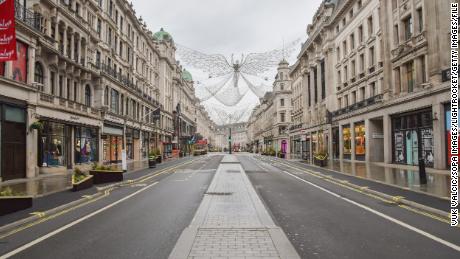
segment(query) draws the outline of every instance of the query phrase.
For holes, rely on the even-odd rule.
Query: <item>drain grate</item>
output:
[[[239,173],[242,171],[238,170],[226,170],[226,173]]]
[[[207,192],[204,194],[209,195],[215,195],[224,196],[231,195],[234,193],[230,192]]]

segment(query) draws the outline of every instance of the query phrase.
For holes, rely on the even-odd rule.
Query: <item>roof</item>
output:
[[[160,31],[156,32],[153,36],[155,40],[161,41],[166,40],[164,41],[172,40],[172,39],[171,35],[162,28],[161,27]]]
[[[190,72],[185,69],[183,69],[182,74],[182,79],[186,81],[190,81],[189,82],[193,81],[193,78]]]

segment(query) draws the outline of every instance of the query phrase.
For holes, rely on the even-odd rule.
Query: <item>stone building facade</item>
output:
[[[409,0],[325,0],[321,4],[307,29],[308,39],[302,46],[296,62],[290,69],[289,74],[292,84],[292,123],[289,128],[291,158],[301,158],[312,163],[318,154],[327,154],[328,161],[367,161],[395,167],[403,166],[417,170],[421,158],[428,167],[442,170],[448,167],[448,145],[450,109],[449,81],[450,62],[449,47],[450,38],[448,17],[450,12],[449,1]],[[248,122],[250,140],[254,143],[264,142],[260,133],[268,128],[267,119],[275,112],[262,100]]]
[[[175,59],[175,45],[171,35],[162,29],[153,34],[136,14],[131,4],[124,0],[30,0],[25,7],[16,2],[16,25],[19,55],[18,60],[0,64],[1,147],[1,181],[36,176],[42,173],[54,173],[77,167],[87,168],[93,163],[117,163],[121,161],[122,150],[126,150],[127,161],[139,161],[147,158],[149,152],[158,147],[165,156],[170,156],[172,150],[184,147],[197,131],[195,108],[197,103],[191,75],[181,67]],[[155,115],[159,108],[160,114],[158,121]]]
[[[273,91],[267,93],[260,100],[260,104],[254,108],[248,122],[248,134],[251,141],[249,143],[253,152],[262,152],[272,148],[276,153],[283,154],[283,156],[289,156],[290,152],[290,148],[288,131],[291,124],[292,106],[293,102],[292,97],[292,90],[289,65],[287,61],[283,59],[278,65],[278,69],[273,86]]]

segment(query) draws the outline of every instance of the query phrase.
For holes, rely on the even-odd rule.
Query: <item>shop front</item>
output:
[[[74,124],[63,121],[42,117],[40,121],[43,127],[38,136],[38,166],[45,170],[44,168],[65,168],[69,169],[73,167],[73,164],[83,164],[97,162],[98,160],[98,144],[99,140],[98,135],[98,128],[93,126]]]
[[[75,126],[74,129],[74,160],[75,164],[93,163],[98,161],[98,129],[91,127]]]
[[[150,136],[151,134],[147,131],[142,131],[142,144],[141,153],[142,159],[146,159],[147,158],[150,151],[150,144],[149,146],[150,140]],[[153,150],[152,148],[151,150]]]
[[[392,126],[393,158],[393,163],[412,165],[419,165],[419,159],[424,159],[425,165],[429,167],[433,167],[434,161],[433,128],[432,113],[431,109],[428,109],[392,116]]]
[[[351,159],[352,148],[351,139],[351,134],[350,125],[345,125],[342,127],[343,147],[343,158],[346,159]]]
[[[108,163],[117,163],[121,162],[122,158],[123,140],[123,127],[120,125],[104,124],[102,136],[103,150],[103,162],[107,164]]]
[[[364,122],[354,123],[355,139],[355,160],[359,160],[363,161],[365,160],[366,150],[365,146],[366,138],[365,130],[365,126]]]
[[[26,121],[27,113],[23,102],[10,101],[4,98],[0,98],[0,165],[1,163],[0,172],[0,180],[4,181],[9,180],[26,177]]]

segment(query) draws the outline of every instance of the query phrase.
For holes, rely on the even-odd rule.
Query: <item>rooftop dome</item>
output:
[[[157,41],[170,40],[172,39],[171,35],[162,28],[161,27],[160,31],[157,32],[153,34],[154,39],[159,40]]]
[[[182,72],[182,79],[186,81],[190,81],[189,82],[193,81],[193,79],[191,73],[189,72],[185,69]]]

